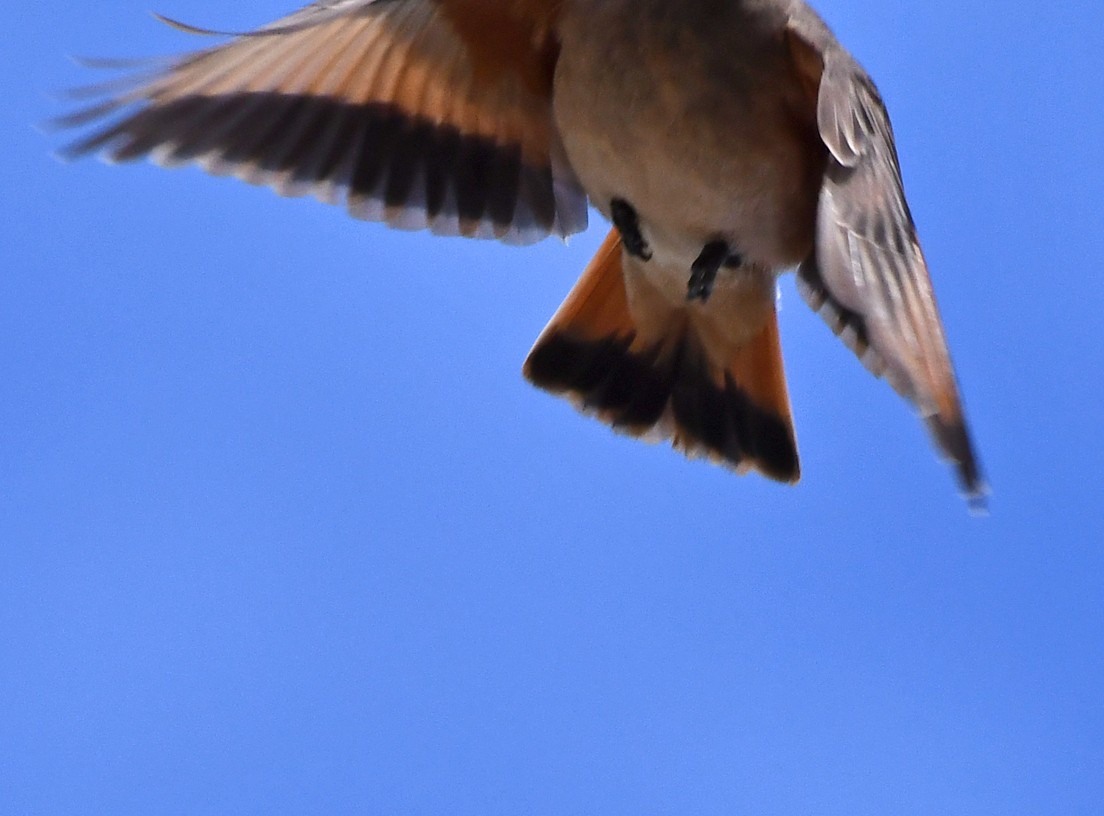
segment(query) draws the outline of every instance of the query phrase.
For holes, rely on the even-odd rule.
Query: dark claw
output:
[[[713,289],[717,274],[722,265],[728,266],[730,261],[734,261],[739,266],[740,256],[730,253],[728,243],[719,239],[706,244],[697,258],[692,265],[688,285],[687,300],[699,299],[703,302],[707,301]]]
[[[611,215],[614,225],[620,233],[624,247],[632,255],[646,261],[651,258],[652,254],[640,230],[638,214],[635,209],[624,199],[616,198],[611,200],[610,207]]]

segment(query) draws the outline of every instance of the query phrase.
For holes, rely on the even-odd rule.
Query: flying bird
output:
[[[584,230],[591,205],[614,227],[525,360],[524,376],[625,433],[670,442],[685,453],[792,483],[799,479],[799,463],[776,317],[776,278],[795,267],[802,295],[873,373],[882,376],[918,410],[969,499],[980,500],[987,490],[973,449],[928,271],[905,196],[890,121],[874,82],[803,0],[321,0],[266,26],[181,57],[140,64],[120,79],[82,90],[89,106],[58,121],[66,127],[95,127],[65,152],[70,156],[98,154],[117,162],[149,157],[164,165],[191,163],[293,196],[307,194],[346,207],[353,216],[401,228],[527,244]],[[165,20],[194,33],[218,34]]]

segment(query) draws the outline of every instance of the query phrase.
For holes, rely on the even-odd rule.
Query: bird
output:
[[[988,490],[971,438],[927,266],[906,198],[889,115],[874,82],[813,8],[801,0],[320,0],[254,31],[220,32],[159,18],[181,31],[223,38],[209,47],[158,60],[91,64],[129,69],[124,75],[76,91],[84,106],[54,124],[88,129],[61,151],[67,159],[92,154],[116,162],[147,158],[166,166],[193,164],[292,196],[312,195],[363,219],[398,228],[524,244],[584,231],[592,208],[613,226],[524,361],[523,376],[621,432],[650,441],[666,440],[688,456],[796,484],[800,466],[777,321],[778,277],[793,270],[803,297],[868,368],[915,407],[972,506],[983,506]]]

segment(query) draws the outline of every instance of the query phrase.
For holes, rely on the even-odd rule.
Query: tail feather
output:
[[[537,342],[525,363],[524,375],[537,386],[571,399],[580,409],[629,434],[654,440],[670,438],[675,447],[692,457],[703,456],[743,472],[753,467],[773,479],[793,483],[799,478],[799,465],[774,310],[762,329],[728,355],[723,369],[709,361],[714,358],[682,308],[664,311],[667,325],[642,327],[635,323],[626,292],[619,235],[613,230]]]

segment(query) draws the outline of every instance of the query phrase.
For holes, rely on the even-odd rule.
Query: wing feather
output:
[[[65,127],[101,126],[65,150],[68,156],[98,153],[116,162],[148,157],[169,166],[195,162],[214,174],[232,175],[291,196],[312,193],[325,202],[344,203],[352,215],[400,227],[526,243],[554,234],[568,235],[586,227],[586,197],[565,159],[552,119],[550,98],[556,48],[551,22],[556,4],[547,0],[322,0],[254,32],[235,35],[229,42],[181,57],[136,81],[101,86],[110,96],[56,122]],[[502,43],[489,36],[492,27]]]
[[[928,271],[905,195],[889,117],[873,82],[849,54],[826,38],[826,29],[807,20],[803,30],[789,32],[803,39],[802,50],[817,49],[820,60],[804,58],[795,61],[805,69],[814,64],[818,73],[817,119],[819,132],[828,154],[818,207],[815,251],[799,268],[799,286],[808,301],[872,371],[885,377],[923,415],[941,452],[956,464],[960,482],[969,496],[978,500],[987,491],[968,431],[950,356]]]

